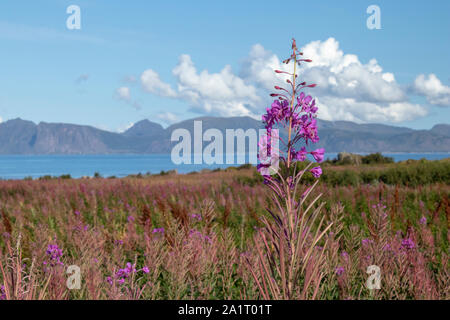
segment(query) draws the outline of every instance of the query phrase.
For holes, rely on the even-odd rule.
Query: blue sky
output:
[[[17,0],[0,2],[0,116],[3,121],[18,117],[38,122],[66,122],[91,125],[110,130],[122,130],[131,124],[144,118],[167,125],[171,122],[204,115],[243,115],[260,116],[268,105],[267,89],[272,79],[258,72],[273,65],[277,58],[284,59],[289,53],[291,37],[295,37],[299,47],[307,46],[307,51],[316,54],[321,64],[305,71],[305,75],[318,82],[319,87],[310,91],[323,106],[322,117],[329,120],[390,123],[421,129],[431,128],[435,123],[449,123],[450,115],[450,36],[450,1],[282,1],[174,1],[167,3],[161,1],[49,0],[33,1]],[[374,3],[381,8],[381,30],[368,30],[366,8]],[[78,5],[81,9],[81,30],[66,29],[68,5]],[[357,66],[349,67],[345,61],[357,59]],[[249,90],[234,95],[240,87]],[[343,82],[352,83],[351,90]]]

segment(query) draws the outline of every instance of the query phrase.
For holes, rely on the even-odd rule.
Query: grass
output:
[[[143,175],[119,179],[115,178],[72,179],[68,176],[38,180],[0,181],[0,270],[0,299],[258,299],[262,297],[252,273],[257,267],[256,231],[262,227],[261,218],[269,216],[266,209],[274,209],[274,204],[252,166],[184,175],[171,174]],[[449,267],[448,262],[450,205],[449,159],[441,161],[416,161],[407,163],[352,166],[328,164],[324,166],[324,174],[314,193],[323,193],[324,208],[321,212],[326,224],[335,222],[323,241],[328,242],[324,250],[319,242],[315,249],[323,250],[324,260],[320,267],[322,274],[317,295],[318,299],[449,299]],[[69,290],[66,285],[66,268],[75,264],[81,268],[81,290]],[[366,288],[367,267],[373,264],[381,267],[381,289],[373,291]],[[49,245],[56,245],[63,251],[58,259],[47,252]]]

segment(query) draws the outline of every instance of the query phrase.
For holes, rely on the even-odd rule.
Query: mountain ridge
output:
[[[203,132],[210,128],[217,128],[225,135],[225,129],[260,129],[264,127],[262,122],[249,117],[200,117],[183,121],[171,125],[165,129],[159,124],[146,119],[139,121],[122,133],[112,132],[96,128],[92,126],[66,123],[34,122],[17,118],[0,123],[0,154],[97,154],[130,153],[142,154],[149,153],[170,153],[173,146],[177,143],[170,140],[172,131],[179,128],[187,129],[193,138],[193,122],[201,119]],[[372,123],[360,124],[349,121],[330,121],[318,119],[318,126],[320,141],[314,147],[324,147],[327,152],[427,152],[450,152],[450,124],[438,124],[427,130],[416,130],[411,128]]]

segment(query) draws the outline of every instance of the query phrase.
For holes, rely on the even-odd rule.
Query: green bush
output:
[[[377,164],[394,163],[394,159],[391,157],[386,157],[384,156],[380,153],[373,153],[375,154],[371,154],[362,157],[362,163],[365,164]]]
[[[362,167],[351,166],[337,170],[326,163],[322,165],[323,173],[321,177],[321,182],[330,186],[357,186],[361,184],[375,184],[380,182],[391,185],[402,185],[414,187],[436,183],[442,183],[450,185],[450,160],[445,159],[437,161],[420,160],[416,161],[408,161],[387,165],[383,168],[374,168],[366,166],[359,170]],[[253,185],[262,179],[258,173],[252,178],[238,178],[237,181],[243,184]],[[303,182],[306,184],[312,184],[315,180],[311,173],[306,173],[303,178]],[[305,168],[308,162],[296,162],[297,172]],[[280,170],[286,170],[285,166],[281,166]],[[293,165],[290,170],[295,170]]]

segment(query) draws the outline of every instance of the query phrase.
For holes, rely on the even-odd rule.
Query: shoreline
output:
[[[61,180],[106,179],[140,178],[145,178],[167,176],[186,176],[206,173],[235,171],[256,169],[256,165],[249,163],[243,164],[229,165],[225,167],[205,167],[194,169],[190,171],[184,170],[180,172],[177,168],[166,170],[161,170],[158,172],[145,171],[145,172],[140,171],[128,173],[104,174],[98,171],[91,175],[73,176],[69,173],[53,174],[48,174],[44,173],[32,175],[17,174],[21,177],[0,177],[0,181],[27,181],[50,180]],[[389,163],[356,164],[334,164],[327,162],[332,159],[326,159],[319,165],[336,167],[338,170],[348,168],[373,168],[387,166],[403,165],[406,162],[412,161],[414,163],[421,161],[423,159],[406,159]],[[450,155],[449,157],[437,159],[425,159],[426,161],[431,162],[450,161]],[[184,166],[195,166],[194,164]]]

